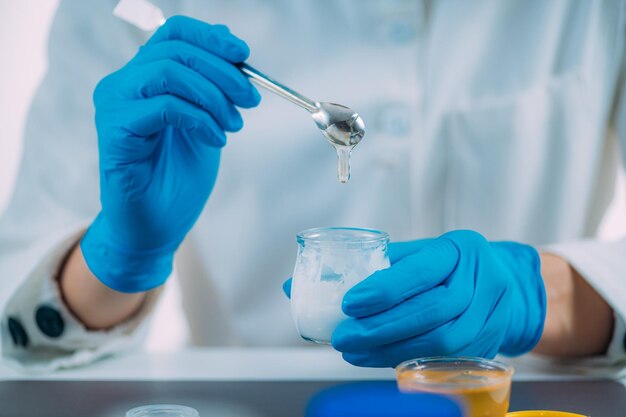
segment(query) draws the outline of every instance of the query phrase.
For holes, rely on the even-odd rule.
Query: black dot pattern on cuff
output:
[[[21,347],[27,347],[29,343],[29,339],[27,334],[24,328],[18,319],[14,317],[8,317],[8,329],[14,344]]]
[[[63,333],[65,323],[59,311],[49,306],[43,305],[36,309],[35,320],[42,333],[51,338],[59,338]]]

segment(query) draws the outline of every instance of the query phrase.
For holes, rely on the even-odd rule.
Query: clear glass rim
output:
[[[296,235],[296,239],[299,244],[309,243],[335,245],[364,244],[375,244],[384,243],[389,241],[389,235],[385,232],[373,229],[350,227],[320,227],[304,230]],[[322,236],[332,234],[332,232],[354,232],[355,240],[343,241],[339,241],[330,239],[326,239]]]
[[[197,410],[191,407],[173,404],[154,404],[150,405],[147,405],[136,407],[126,412],[126,417],[150,417],[150,413],[158,412],[163,413],[176,413],[184,415],[186,417],[199,417],[199,414]]]
[[[428,365],[452,363],[465,364],[471,364],[479,367],[483,367],[487,370],[497,370],[505,373],[482,383],[468,384],[464,386],[469,387],[486,387],[500,384],[506,381],[510,381],[515,370],[512,366],[499,361],[476,357],[447,357],[441,356],[439,357],[427,357],[408,360],[397,365],[395,369],[397,376],[404,372],[418,371],[422,370],[437,369]],[[425,380],[413,380],[412,383],[428,387],[449,388],[458,388],[457,384],[433,382]]]

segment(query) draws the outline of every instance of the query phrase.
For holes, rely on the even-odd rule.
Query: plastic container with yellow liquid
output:
[[[505,417],[508,410],[512,376],[514,371],[512,367],[500,362],[480,358],[464,357],[434,357],[406,361],[396,367],[397,382],[399,390],[403,392],[424,392],[441,394],[456,397],[462,403],[467,417]]]

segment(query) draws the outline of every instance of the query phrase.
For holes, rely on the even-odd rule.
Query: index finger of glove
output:
[[[407,256],[411,255],[417,252],[427,245],[431,243],[434,239],[419,239],[421,240],[416,240],[401,242],[393,242],[389,244],[388,248],[388,252],[391,264],[393,264],[399,261]]]
[[[349,290],[344,297],[342,307],[345,314],[354,317],[364,317],[382,312],[414,296],[422,293],[439,285],[449,277],[456,267],[460,256],[457,248],[449,239],[436,239],[412,255],[408,255],[388,268],[376,272]]]
[[[191,69],[212,82],[236,105],[245,108],[250,108],[259,104],[260,96],[257,90],[237,67],[231,63],[215,55],[188,43],[181,41],[164,41],[151,46],[143,47],[128,66],[135,66],[165,60],[171,60],[179,63]]]
[[[291,299],[292,279],[293,278],[289,278],[283,283],[282,287],[283,291],[288,298]]]
[[[425,333],[454,319],[462,313],[471,299],[471,294],[464,297],[459,294],[456,288],[441,285],[405,301],[379,314],[361,318],[353,318],[345,320],[339,324],[332,334],[332,341],[333,347],[341,352],[362,351],[397,342]]]
[[[147,45],[165,41],[178,40],[186,42],[201,48],[222,58],[233,63],[239,63],[244,61],[248,58],[250,51],[248,46],[244,41],[233,35],[227,27],[223,25],[212,25],[202,21],[183,16],[174,16],[167,20],[165,24],[157,30],[153,36],[148,40]]]

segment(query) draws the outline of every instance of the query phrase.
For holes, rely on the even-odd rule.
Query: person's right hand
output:
[[[247,59],[250,48],[224,26],[207,24],[187,17],[173,17],[166,22],[128,64],[99,82],[94,94],[100,165],[101,211],[87,231],[81,242],[81,250],[91,272],[108,287],[123,292],[145,291],[161,285],[171,273],[174,253],[199,216],[212,189],[217,175],[221,149],[225,144],[227,131],[234,132],[243,128],[243,120],[236,107],[251,108],[260,103],[260,94],[235,65]]]

